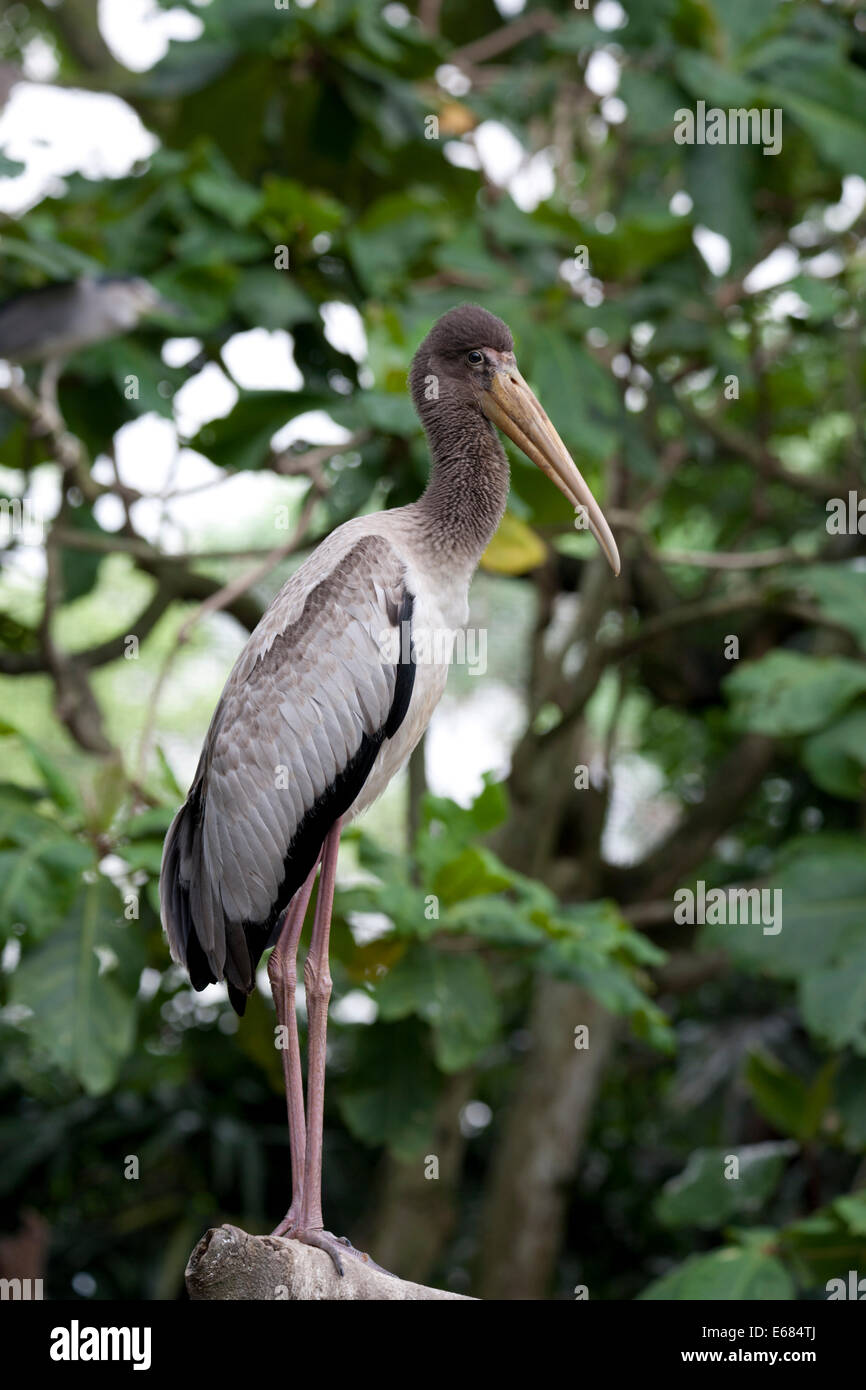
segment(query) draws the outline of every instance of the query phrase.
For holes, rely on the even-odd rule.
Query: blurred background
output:
[[[484,304],[512,326],[520,365],[609,515],[625,561],[618,581],[556,492],[514,452],[510,508],[473,587],[470,626],[485,634],[485,674],[461,665],[409,770],[342,843],[324,1139],[326,1220],[398,1275],[493,1299],[826,1298],[828,1280],[866,1269],[866,504],[863,415],[866,246],[866,13],[857,4],[756,0],[495,0],[291,0],[2,0],[0,4],[0,278],[32,326],[63,283],[108,275],[144,277],[157,295],[128,331],[69,348],[54,399],[40,361],[0,364],[2,536],[0,870],[0,1276],[44,1278],[47,1298],[176,1299],[190,1248],[213,1223],[269,1231],[287,1207],[289,1146],[266,975],[240,1026],[220,985],[196,995],[167,955],[155,898],[163,834],[188,785],[211,712],[235,656],[284,577],[344,518],[415,499],[426,480],[427,450],[405,390],[410,355],[437,315],[464,299]],[[683,922],[674,896],[701,883],[782,891],[783,928]],[[698,106],[779,110],[783,145],[678,143],[678,113]]]

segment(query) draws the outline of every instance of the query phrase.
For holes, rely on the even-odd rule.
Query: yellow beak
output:
[[[488,418],[512,440],[530,460],[544,472],[586,520],[590,529],[600,545],[615,575],[620,573],[621,564],[616,542],[602,511],[545,411],[515,366],[505,365],[494,374],[490,388],[481,391],[481,406]]]

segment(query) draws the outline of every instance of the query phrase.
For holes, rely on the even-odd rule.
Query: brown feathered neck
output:
[[[460,305],[439,319],[414,355],[409,378],[412,399],[428,439],[432,465],[428,487],[413,508],[426,540],[442,561],[473,571],[505,512],[509,483],[507,458],[494,427],[481,410],[465,364],[467,351],[488,347],[504,353],[513,351],[513,340],[506,324],[478,305]]]

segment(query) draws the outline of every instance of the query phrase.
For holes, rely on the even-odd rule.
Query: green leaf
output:
[[[93,849],[53,819],[33,812],[31,800],[20,788],[0,786],[0,930],[5,935],[18,924],[24,924],[35,939],[42,937],[67,913],[78,891],[82,872],[96,867]]]
[[[431,882],[443,866],[462,853],[466,844],[487,833],[503,822],[507,813],[507,801],[504,783],[494,782],[488,774],[483,790],[468,809],[447,798],[426,794],[422,803],[422,824],[415,847],[415,852],[427,882]]]
[[[866,793],[866,706],[861,705],[852,709],[831,727],[807,740],[802,751],[803,763],[816,785],[834,796],[860,801]]]
[[[752,166],[741,147],[732,145],[718,146],[695,145],[688,148],[686,187],[693,201],[692,222],[705,226],[726,237],[731,246],[732,266],[740,264],[755,253],[757,235],[753,210]]]
[[[727,678],[725,686],[732,705],[732,722],[741,729],[779,737],[809,733],[827,726],[859,695],[866,691],[866,665],[836,656],[814,656],[792,651],[776,650],[759,660],[745,663]]]
[[[804,1142],[815,1138],[819,1132],[832,1095],[833,1081],[838,1064],[837,1058],[830,1059],[809,1083],[785,1068],[773,1057],[768,1054],[753,1052],[748,1058],[745,1077],[756,1106],[777,1130]]]
[[[199,203],[237,228],[247,226],[261,210],[265,201],[261,192],[234,176],[226,162],[220,161],[222,167],[217,171],[205,171],[193,176],[190,182],[191,191]]]
[[[441,868],[432,881],[432,890],[446,905],[477,896],[499,892],[511,886],[514,880],[512,875],[492,853],[482,848],[469,847]]]
[[[80,803],[76,792],[69,780],[45,750],[33,739],[16,726],[4,720],[0,722],[0,736],[12,735],[18,738],[28,752],[41,777],[50,797],[62,812],[80,810]]]
[[[685,1169],[677,1176],[666,1183],[655,1205],[655,1215],[667,1227],[696,1227],[711,1230],[727,1223],[736,1215],[758,1213],[777,1187],[787,1160],[797,1152],[797,1146],[789,1142],[756,1144],[732,1148],[698,1149],[692,1154]],[[732,1158],[737,1161],[736,1176],[727,1176],[732,1170]]]
[[[347,240],[358,275],[368,292],[374,295],[386,295],[405,279],[409,268],[420,254],[437,237],[436,214],[439,210],[436,204],[406,193],[393,193],[381,198],[365,211],[347,235]]]
[[[320,396],[306,392],[259,391],[242,393],[231,412],[223,418],[209,422],[191,442],[191,447],[204,454],[217,466],[232,471],[258,470],[263,467],[268,456],[272,437],[286,424],[299,414],[322,407],[325,403]]]
[[[293,280],[289,272],[278,272],[272,268],[251,268],[241,272],[233,296],[233,303],[249,324],[270,329],[289,329],[299,323],[314,320],[316,316],[315,307],[307,295]]]
[[[708,107],[735,108],[755,106],[756,85],[753,79],[744,76],[716,62],[707,54],[688,49],[682,49],[675,55],[674,64],[677,77],[694,98],[705,101]]]
[[[466,954],[456,955],[428,946],[412,946],[383,979],[376,992],[381,1017],[388,1022],[414,1014],[426,1020],[434,1030],[434,1050],[439,1067],[446,1072],[458,1071],[469,1065],[497,1036],[500,1025],[499,1008],[488,970],[479,956]]]
[[[785,1227],[780,1234],[780,1250],[791,1262],[803,1282],[811,1286],[825,1286],[830,1279],[841,1278],[847,1282],[848,1271],[852,1269],[861,1271],[866,1263],[866,1194],[860,1192],[838,1198],[830,1206]]]
[[[112,970],[102,968],[98,951],[105,948],[115,957],[128,949],[132,927],[117,925],[120,902],[116,893],[103,878],[84,885],[68,917],[37,950],[26,956],[10,979],[10,999],[31,1012],[25,1025],[36,1043],[60,1069],[77,1080],[90,1095],[104,1095],[115,1082],[122,1062],[132,1049],[135,1032],[135,1003]]]
[[[857,837],[827,835],[801,836],[787,843],[771,879],[772,891],[780,891],[783,908],[781,932],[766,934],[759,925],[709,926],[702,930],[702,940],[714,947],[725,946],[735,959],[778,978],[795,979],[840,962],[861,948],[863,919],[866,915],[866,849]]]
[[[851,1056],[843,1062],[836,1086],[836,1103],[843,1127],[843,1140],[847,1148],[857,1151],[866,1150],[866,1060]]]
[[[858,949],[851,952],[839,964],[809,974],[801,981],[800,996],[803,1017],[807,1027],[830,1047],[840,1049],[851,1044],[861,1055],[866,1055],[866,941]]]
[[[772,891],[782,895],[781,931],[766,935],[760,926],[705,926],[700,939],[716,947],[723,945],[737,961],[779,978],[796,980],[804,1021],[821,1042],[834,1048],[849,1044],[866,1051],[866,947],[863,940],[863,922],[866,917],[866,848],[857,837],[818,835],[798,838],[787,845],[772,880]]]
[[[844,174],[866,174],[866,76],[853,65],[834,62],[821,69],[808,62],[798,65],[787,65],[783,76],[763,89],[762,95],[766,104],[783,108],[785,116],[801,126],[825,160]],[[808,59],[808,50],[804,44],[804,56]]]
[[[820,608],[835,622],[851,631],[857,639],[861,647],[866,651],[866,570],[840,565],[813,565],[796,572],[791,576],[799,588],[804,588],[814,596]]]
[[[526,901],[514,902],[501,895],[465,898],[448,909],[439,924],[442,929],[464,932],[468,935],[506,947],[543,945],[548,939],[548,932],[535,919]]]
[[[378,1024],[357,1029],[353,1071],[338,1095],[339,1110],[350,1131],[363,1143],[373,1146],[385,1144],[398,1159],[409,1161],[428,1149],[433,1139],[434,1112],[438,1086],[435,1068],[424,1050],[422,1035],[417,1023],[411,1021],[385,1026]]]
[[[705,1255],[692,1257],[663,1277],[655,1281],[637,1297],[643,1300],[747,1301],[788,1300],[795,1298],[794,1282],[780,1260],[757,1249],[738,1249],[730,1246]]]

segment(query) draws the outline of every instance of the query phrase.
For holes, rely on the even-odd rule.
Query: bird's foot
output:
[[[348,1257],[361,1261],[368,1268],[392,1277],[391,1272],[378,1265],[367,1253],[357,1250],[346,1237],[339,1237],[321,1229],[294,1229],[286,1233],[289,1237],[324,1250],[330,1257],[340,1277],[344,1275],[343,1258]]]
[[[274,1237],[293,1237],[297,1226],[298,1219],[293,1204],[286,1214],[270,1234]]]

